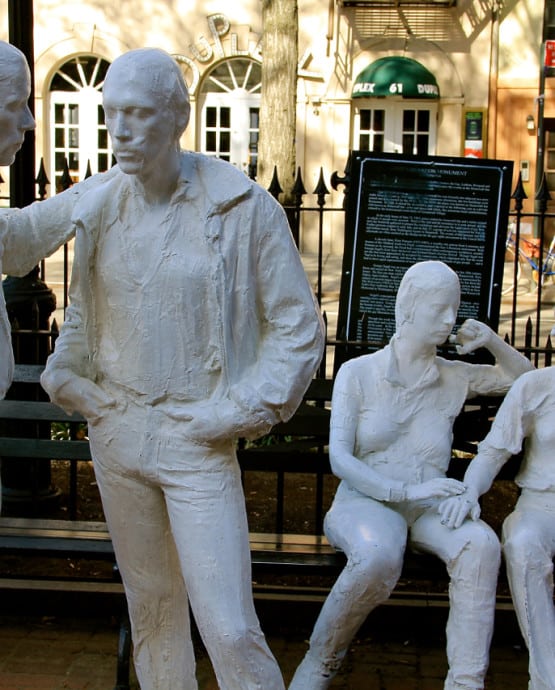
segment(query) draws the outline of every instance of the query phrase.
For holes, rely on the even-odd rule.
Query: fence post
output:
[[[323,169],[320,167],[320,173],[317,185],[313,192],[313,194],[317,195],[317,202],[319,209],[318,213],[319,217],[318,238],[318,271],[317,294],[318,303],[321,305],[322,297],[322,279],[323,257],[323,223],[324,207],[326,203],[326,195],[328,195],[329,191],[324,181]]]

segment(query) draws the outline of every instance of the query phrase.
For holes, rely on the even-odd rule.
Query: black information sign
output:
[[[346,219],[346,234],[337,335],[339,340],[360,341],[381,344],[393,334],[395,326],[394,311],[396,293],[402,276],[408,267],[418,261],[433,259],[443,261],[456,271],[461,283],[461,302],[458,324],[467,318],[481,319],[496,330],[498,325],[505,246],[511,189],[513,163],[509,161],[444,157],[415,157],[355,151],[351,153],[349,197]]]

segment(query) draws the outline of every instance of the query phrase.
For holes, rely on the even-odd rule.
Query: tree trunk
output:
[[[298,11],[297,0],[262,0],[263,37],[262,42],[262,77],[257,179],[262,186],[267,188],[271,181],[274,169],[276,166],[280,184],[285,193],[282,201],[288,202],[294,181],[296,164],[296,111],[297,89],[298,37]]]

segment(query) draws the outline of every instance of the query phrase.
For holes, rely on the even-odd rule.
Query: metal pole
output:
[[[27,58],[31,74],[31,92],[29,105],[34,115],[34,27],[33,0],[8,0],[9,31],[9,41],[21,50]],[[24,144],[10,169],[10,206],[15,207],[23,207],[35,201],[35,132],[31,131],[26,133]]]

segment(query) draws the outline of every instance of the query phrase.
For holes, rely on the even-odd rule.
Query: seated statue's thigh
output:
[[[506,519],[503,525],[502,535],[505,552],[509,551],[506,545],[510,544],[512,550],[519,549],[524,552],[539,548],[551,558],[555,555],[555,513],[527,508],[521,509],[518,503],[516,508]]]
[[[476,556],[490,554],[495,562],[495,555],[499,550],[499,541],[494,531],[484,521],[467,519],[460,527],[452,529],[442,524],[440,516],[434,509],[428,511],[418,518],[411,527],[409,541],[412,548],[416,551],[433,553],[446,563],[453,561],[464,550],[468,552],[474,552]]]

